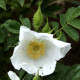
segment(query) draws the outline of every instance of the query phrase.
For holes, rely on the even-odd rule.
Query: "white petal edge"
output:
[[[25,26],[21,26],[20,29],[19,41],[26,40],[24,39],[28,40],[32,40],[36,38],[38,39],[38,37],[43,36],[41,37],[46,37],[50,38],[51,37],[52,39],[53,35],[52,34],[46,33],[39,33],[31,30]]]
[[[46,76],[52,74],[55,70],[56,65],[56,61],[53,61],[49,62],[42,67],[43,68],[39,70],[39,75],[44,76]]]
[[[27,55],[27,51],[26,46],[28,43],[24,41],[22,42],[20,42],[18,46],[15,47],[14,50],[13,54],[10,59],[11,59],[11,62],[15,69],[21,70],[19,69],[21,69],[21,65],[24,63],[28,63],[32,65],[34,64],[34,60]]]
[[[36,74],[38,70],[38,67],[37,67],[33,65],[27,64],[29,63],[25,63],[21,66],[22,68],[23,69],[30,74]]]
[[[16,75],[17,74],[12,71],[9,71],[8,73],[8,77],[9,76],[11,80],[20,80],[20,78]]]
[[[44,42],[46,49],[45,49],[47,54],[55,60],[59,60],[64,57],[71,48],[71,44],[69,43],[58,40],[55,39],[51,37],[47,37],[46,35],[46,37],[40,36],[37,38],[41,40],[41,38]]]
[[[53,61],[49,62],[43,66],[42,67],[42,68],[34,66],[32,66],[28,64],[24,64],[22,65],[22,69],[23,69],[29,73],[30,74],[37,74],[37,73],[39,69],[39,75],[42,76],[46,76],[52,74],[54,72],[56,65],[56,61]]]
[[[25,26],[21,26],[20,29],[19,37],[19,41],[26,40],[31,40],[35,38],[34,34],[37,32],[32,31],[31,33],[31,30]]]
[[[51,50],[47,50],[48,55],[53,58],[55,59],[53,60],[59,60],[64,57],[71,48],[71,44],[69,43],[64,42],[57,40],[53,38],[52,41],[52,45],[55,45],[53,46],[52,46],[53,48],[50,48],[50,45],[48,49],[49,49]],[[53,53],[54,51],[54,46],[55,46],[55,53]]]
[[[53,38],[53,35],[48,33],[38,33],[38,35],[36,36],[39,40],[40,36],[42,39],[45,38]]]

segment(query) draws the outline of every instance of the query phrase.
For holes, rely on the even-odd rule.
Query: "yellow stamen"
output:
[[[28,46],[27,54],[32,58],[35,59],[40,58],[41,55],[44,55],[45,51],[43,50],[45,50],[45,46],[43,42],[39,42],[34,41],[30,42],[30,44]]]

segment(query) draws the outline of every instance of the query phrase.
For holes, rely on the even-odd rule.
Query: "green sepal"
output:
[[[32,79],[34,80],[39,80],[39,69],[37,75],[36,74],[34,78]]]
[[[48,22],[48,18],[47,17],[47,21],[46,25],[42,28],[42,32],[45,32],[46,33],[50,31],[50,27]]]

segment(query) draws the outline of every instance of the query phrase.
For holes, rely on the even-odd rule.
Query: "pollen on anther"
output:
[[[27,51],[27,53],[30,57],[35,59],[40,58],[40,56],[44,55],[45,51],[45,46],[43,42],[41,42],[31,41],[28,46]]]

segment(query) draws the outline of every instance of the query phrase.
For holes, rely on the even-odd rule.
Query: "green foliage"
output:
[[[22,68],[19,73],[19,76],[21,80],[23,79],[26,73]]]
[[[9,32],[17,34],[19,33],[20,25],[22,25],[18,22],[14,20],[8,20],[3,24],[1,26],[6,28]]]
[[[59,40],[66,42],[66,38],[67,40],[65,33],[61,31],[57,33],[57,36]]]
[[[25,26],[29,28],[31,28],[31,24],[29,19],[27,17],[25,18],[20,17],[19,20],[20,18],[21,23]]]
[[[66,13],[66,18],[67,22],[71,20],[72,15],[74,12],[76,8],[75,7],[71,7],[73,8],[68,9]]]
[[[41,5],[42,11],[45,16],[48,16],[53,18],[57,18],[57,16],[55,14],[52,13],[55,12],[61,9],[60,7],[62,6],[59,6],[59,5],[53,3],[52,5],[49,6],[48,4],[51,0],[43,0],[42,5]],[[50,9],[52,9],[51,11]],[[55,5],[56,5],[56,6]],[[54,9],[55,8],[55,9]],[[55,11],[54,11],[55,10]]]
[[[13,68],[10,63],[10,58],[13,52],[14,47],[18,44],[19,40],[19,34],[20,26],[23,25],[31,29],[34,29],[35,26],[34,26],[30,23],[32,19],[32,14],[33,16],[34,12],[37,17],[34,16],[35,23],[34,21],[32,22],[36,25],[39,25],[37,29],[40,33],[40,31],[42,32],[53,33],[54,37],[55,38],[59,40],[66,41],[68,37],[66,36],[67,35],[71,37],[74,41],[78,41],[79,39],[79,35],[77,30],[75,29],[79,29],[80,31],[80,18],[79,20],[80,14],[80,7],[72,7],[67,10],[66,13],[63,14],[62,11],[65,6],[62,5],[62,6],[58,4],[52,0],[41,0],[43,1],[41,5],[36,13],[35,12],[37,8],[37,4],[39,3],[39,0],[6,0],[0,0],[0,80],[9,80],[7,74],[7,73],[9,70],[13,70]],[[58,63],[54,73],[48,76],[44,77],[39,77],[39,80],[80,80],[80,65],[66,66],[60,63]],[[21,80],[32,80],[34,76],[29,74],[23,70],[21,69],[22,70],[18,71],[18,76],[19,76]],[[79,5],[80,4],[79,1],[73,0],[71,0],[69,1],[77,5]],[[49,17],[49,22],[45,24],[45,18],[48,17]],[[25,17],[18,17],[22,15]],[[60,13],[57,12],[59,12],[60,10]],[[59,15],[59,20],[58,18]],[[57,16],[56,14],[57,13]],[[54,19],[55,18],[57,19]],[[20,22],[22,23],[19,23]],[[65,34],[66,32],[66,35]]]
[[[43,6],[42,11],[44,14],[45,15],[50,17],[57,18],[56,15],[53,14],[53,12],[57,12],[57,11],[62,9],[62,6],[59,6],[59,5],[55,3],[56,4],[52,4],[45,7],[45,5]]]
[[[67,26],[62,29],[74,40],[77,41],[79,40],[79,35],[77,31],[73,28],[71,26]]]
[[[80,74],[79,76],[80,70],[80,65],[73,65],[68,71],[66,74],[66,80],[79,80],[80,78]]]
[[[70,0],[70,2],[76,5],[80,5],[80,1],[76,0]]]
[[[78,7],[74,10],[74,11],[71,16],[71,20],[73,20],[73,19],[78,17],[79,15],[80,17],[80,6]]]
[[[70,20],[69,24],[74,27],[78,29],[80,29],[80,19],[75,19],[71,21]]]
[[[22,79],[25,80],[32,80],[33,76],[29,74],[28,74]]]
[[[57,31],[59,27],[59,23],[57,22],[53,22],[51,23],[53,28],[54,28],[55,31]]]
[[[17,0],[22,7],[23,7],[25,0]]]
[[[57,39],[64,41],[66,41],[66,37],[64,33],[65,32],[60,31],[56,33]],[[59,27],[59,23],[57,22],[52,22],[51,25],[52,23],[52,28],[53,26],[55,33],[57,31]]]
[[[62,28],[66,23],[66,15],[64,14],[60,14],[60,21]]]
[[[7,36],[7,40],[5,41],[4,46],[6,46],[4,47],[4,51],[6,51],[8,50],[12,47],[18,42],[18,36],[16,35],[16,38],[15,35],[10,35],[10,36]],[[9,35],[9,34],[8,34]]]
[[[78,65],[74,65],[70,67],[68,66],[66,66],[60,63],[57,63],[56,69],[54,73],[46,77],[42,78],[42,80],[79,80],[80,78],[80,74],[79,76],[80,70],[80,65],[76,64]],[[77,74],[76,75],[76,73],[77,73]]]
[[[5,38],[5,31],[2,29],[0,29],[0,43],[3,43]]]
[[[50,0],[43,0],[42,5],[41,4],[42,9],[47,6]]]
[[[78,16],[80,16],[80,7],[77,7],[77,8],[73,7],[67,10],[66,14],[60,14],[60,25],[61,25],[61,28],[57,30],[56,32],[54,33],[54,36],[56,34],[57,35],[58,39],[66,41],[66,37],[64,33],[62,33],[62,35],[60,34],[61,30],[64,30],[73,40],[78,41],[79,40],[79,35],[78,32],[73,28],[74,26],[75,28],[80,29],[80,19],[74,19],[77,18]],[[55,26],[57,28],[57,26]],[[61,37],[63,37],[61,38]],[[60,38],[61,38],[61,39]],[[63,39],[62,39],[63,38]]]
[[[79,16],[80,16],[80,7],[74,8],[76,7],[73,7],[69,9],[68,10],[66,13],[66,18],[67,22],[68,22]]]
[[[12,44],[14,40],[13,38],[9,36],[8,38],[7,36],[7,41],[6,41],[4,50],[6,51],[7,50],[11,47],[12,47]]]
[[[0,7],[4,9],[5,11],[6,9],[6,5],[4,0],[0,0]]]
[[[62,9],[62,6],[59,6],[59,5],[55,3],[55,4],[50,5],[45,8],[44,10],[45,14],[47,12],[54,12],[59,10]]]

